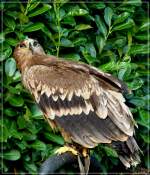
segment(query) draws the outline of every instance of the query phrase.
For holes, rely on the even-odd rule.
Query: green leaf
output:
[[[68,16],[64,17],[62,24],[63,22],[63,24],[67,24],[73,26],[77,25],[76,24],[76,22],[73,16]]]
[[[6,26],[11,29],[14,30],[16,26],[16,24],[13,18],[6,16],[5,16],[3,21],[4,21],[5,26]]]
[[[114,157],[118,157],[118,155],[116,151],[110,147],[106,146],[104,146],[104,149],[108,157],[109,156]]]
[[[34,9],[34,11],[29,13],[28,16],[29,17],[33,17],[44,13],[52,8],[52,6],[47,4],[44,4],[43,7],[36,9]]]
[[[27,16],[23,13],[19,13],[19,17],[21,25],[22,24],[24,24],[29,22],[29,20],[28,16]],[[21,30],[22,32],[22,27]]]
[[[14,109],[10,108],[6,108],[8,109],[4,109],[4,114],[11,117],[14,116],[16,116],[17,113]]]
[[[93,43],[87,43],[86,45],[86,49],[91,56],[95,58],[96,58],[96,51]]]
[[[29,121],[30,116],[32,115],[30,110],[26,105],[25,107],[26,111],[24,115],[25,120]]]
[[[71,53],[73,54],[69,53],[71,54],[65,54],[64,57],[65,59],[70,60],[74,60],[79,61],[80,59],[80,55],[79,54]]]
[[[113,31],[117,31],[121,30],[128,29],[134,26],[134,21],[131,19],[130,19],[125,22],[116,26],[111,30]]]
[[[22,150],[26,150],[28,146],[28,143],[25,141],[24,140],[17,142],[16,145]],[[32,159],[28,156],[30,155],[24,155],[23,159],[28,161]],[[21,134],[23,135],[23,139],[24,139],[24,132]],[[27,135],[28,133],[30,138],[30,133],[26,132]]]
[[[135,79],[130,83],[128,83],[128,87],[132,90],[136,90],[142,87],[143,83],[144,83],[142,79]]]
[[[86,30],[91,28],[93,27],[87,24],[80,24],[75,26],[75,30],[81,31],[82,30]]]
[[[34,4],[34,2],[30,4],[30,8],[29,6],[28,11],[29,12],[37,7],[40,3],[40,1],[36,2]]]
[[[142,122],[148,124],[146,125],[150,124],[149,117],[149,112],[145,110],[139,110],[139,112],[140,118]]]
[[[5,63],[5,72],[7,76],[12,77],[14,74],[16,70],[16,63],[14,59],[13,58],[9,58]]]
[[[22,133],[23,137],[24,140],[27,141],[35,141],[37,139],[37,135],[34,134],[26,131],[27,132],[24,132]],[[20,129],[21,129],[21,128],[20,127]]]
[[[88,11],[84,9],[80,9],[76,7],[72,9],[71,10],[67,15],[70,16],[68,15],[73,16],[83,16],[88,14],[89,12]]]
[[[9,57],[12,53],[12,50],[10,46],[6,49],[6,50],[1,53],[0,57],[0,61],[2,61]]]
[[[83,37],[78,37],[80,38],[76,38],[73,40],[73,44],[76,46],[84,44],[87,42],[87,38]]]
[[[33,134],[37,134],[39,132],[38,128],[36,128],[35,124],[32,122],[28,122],[28,123],[27,127],[26,127],[29,132]],[[30,119],[25,119],[28,120]]]
[[[110,7],[106,7],[104,11],[104,18],[106,23],[110,28],[111,24],[111,20],[113,15],[113,11]]]
[[[16,11],[7,11],[7,15],[15,19],[15,21],[18,17],[18,12]]]
[[[118,73],[118,77],[120,80],[124,80],[126,77],[130,76],[131,70],[131,64],[127,62],[122,62],[118,64],[118,69],[120,69]]]
[[[141,34],[136,34],[134,37],[138,40],[144,41],[148,40],[149,42],[150,38],[150,34],[149,36],[148,33],[143,33]]]
[[[65,38],[62,38],[61,40],[61,44],[60,42],[61,46],[66,47],[73,47],[73,43],[69,40]]]
[[[139,31],[146,31],[147,29],[147,32],[150,27],[150,22],[148,21],[147,21],[145,22],[140,26]]]
[[[43,28],[44,26],[44,24],[39,22],[35,22],[37,23],[31,24],[25,28],[24,29],[23,31],[26,32],[31,32],[39,30]]]
[[[5,35],[12,33],[13,33],[13,30],[7,27],[4,31],[3,31]]]
[[[87,49],[89,48],[83,47],[81,45],[80,49],[84,57],[89,64],[90,64],[94,63],[96,59],[95,58],[91,56],[89,52],[91,52]]]
[[[104,37],[106,37],[107,33],[107,29],[104,23],[101,19],[100,16],[96,15],[95,17],[95,21],[98,28],[99,32],[103,34]]]
[[[45,26],[40,30],[43,30],[41,31],[45,33],[44,34],[48,36],[52,41],[54,41],[51,33],[47,27]]]
[[[7,160],[15,161],[19,159],[20,159],[21,155],[19,151],[17,150],[12,150],[10,151],[2,153],[4,154],[0,157],[2,157]]]
[[[91,8],[96,9],[103,9],[107,6],[103,3],[105,2],[98,2],[98,1],[95,3],[90,3],[88,4]]]
[[[6,123],[4,119],[2,120],[0,120],[1,133],[0,138],[0,142],[7,142],[7,139],[10,138],[10,134],[9,130],[8,126],[9,127],[7,123]]]
[[[42,151],[46,150],[46,146],[45,143],[39,140],[37,140],[29,146],[31,147],[31,148]]]
[[[19,116],[17,120],[17,122],[19,129],[22,129],[26,128],[27,120],[26,122],[23,116]]]
[[[16,87],[10,86],[5,86],[9,91],[11,94],[19,94],[20,96],[20,91],[21,89]]]
[[[64,145],[64,140],[61,136],[51,133],[49,133],[45,132],[44,134],[47,139],[55,143],[62,145]]]
[[[150,144],[150,138],[147,132],[147,135],[143,134],[140,134],[140,135],[145,143],[146,143]]]
[[[59,17],[61,21],[64,17],[65,17],[66,13],[64,9],[60,9],[59,12]]]
[[[144,107],[145,105],[145,103],[142,98],[138,97],[135,97],[130,100],[128,101],[138,107]]]
[[[37,105],[32,105],[31,108],[32,118],[37,119],[42,119],[43,117],[43,113],[42,112]]]
[[[10,133],[10,135],[14,138],[21,140],[23,136],[22,133],[18,132],[17,130],[16,123],[14,122],[12,122],[10,128],[9,127]]]
[[[99,67],[101,71],[102,70],[106,72],[113,70],[116,70],[117,68],[116,63],[113,61],[103,64]]]
[[[24,162],[25,169],[30,173],[35,174],[39,174],[37,173],[37,169],[36,165],[30,162]]]
[[[130,15],[130,13],[126,12],[124,12],[118,16],[117,17],[114,22],[114,26],[115,25],[122,22],[127,19]]]
[[[27,37],[20,31],[16,31],[15,33],[17,36],[19,41],[21,41],[25,39]]]
[[[99,54],[101,53],[105,44],[105,40],[103,36],[99,35],[97,36],[96,37],[96,43],[98,48]]]
[[[23,98],[21,96],[13,95],[15,96],[10,96],[9,99],[10,106],[11,105],[15,107],[19,107],[23,106],[24,102]]]
[[[127,44],[127,42],[126,37],[121,36],[121,37],[116,38],[115,41],[113,41],[112,45],[113,43],[113,47],[121,48]]]
[[[62,31],[61,35],[62,33],[62,37],[66,37],[67,39],[69,31],[69,30],[65,28],[62,28],[61,33]]]
[[[6,41],[9,45],[14,46],[16,46],[18,44],[18,40],[17,40],[13,38],[7,38]]]
[[[21,75],[19,71],[16,71],[13,77],[13,80],[16,81],[20,81],[21,79]]]
[[[150,130],[150,123],[146,123],[138,119],[135,121],[140,125],[144,127],[149,130]]]
[[[137,44],[133,45],[132,45],[129,51],[129,54],[133,55],[140,54],[148,54],[150,52],[149,49],[149,45],[147,44],[141,44],[135,45]]]

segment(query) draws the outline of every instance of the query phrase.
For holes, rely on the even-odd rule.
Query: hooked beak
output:
[[[33,50],[32,45],[28,40],[25,40],[20,43],[20,47],[24,47],[27,48],[32,51]]]
[[[29,45],[29,49],[32,50],[32,46],[30,42]]]

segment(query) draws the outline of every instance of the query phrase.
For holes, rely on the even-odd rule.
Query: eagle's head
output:
[[[19,53],[32,55],[32,54],[36,55],[35,54],[41,55],[45,54],[45,53],[42,47],[37,40],[29,38],[27,39],[26,39],[20,42],[16,47],[14,54],[15,54]]]
[[[32,60],[33,56],[39,55],[37,56],[44,55],[45,55],[45,53],[42,47],[38,42],[37,40],[29,38],[28,38],[24,40],[19,43],[16,47],[14,51],[14,54],[13,55],[17,63],[18,67],[23,66],[28,62],[29,64]]]

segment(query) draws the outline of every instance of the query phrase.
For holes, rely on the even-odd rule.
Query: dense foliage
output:
[[[2,144],[2,151],[0,155],[3,161],[1,171],[6,172],[23,173],[27,172],[31,174],[37,173],[40,163],[53,154],[56,149],[65,143],[59,133],[53,133],[50,127],[43,119],[40,111],[33,101],[31,97],[21,83],[20,74],[16,67],[16,64],[13,58],[13,52],[14,48],[18,42],[27,37],[37,38],[44,48],[46,53],[56,55],[66,59],[79,60],[95,66],[103,71],[111,73],[115,76],[127,83],[128,87],[132,90],[131,94],[126,94],[127,102],[130,107],[135,119],[139,126],[138,130],[136,129],[135,136],[140,147],[143,152],[143,157],[141,154],[142,163],[138,166],[146,169],[150,167],[150,163],[148,157],[149,147],[150,141],[148,133],[150,129],[150,122],[148,114],[149,107],[148,102],[150,98],[148,86],[149,78],[148,45],[149,37],[148,32],[150,24],[148,17],[148,4],[140,2],[140,0],[116,2],[99,2],[95,3],[91,1],[76,3],[66,0],[55,0],[50,3],[47,1],[29,0],[25,3],[19,0],[15,0],[15,3],[3,2],[0,6],[3,16],[1,24],[3,24],[0,35],[1,53],[0,59],[3,64],[3,88],[4,92],[3,99],[4,109],[2,110],[3,118],[0,122],[2,130],[0,141]],[[92,151],[100,162],[101,172],[122,172],[126,171],[118,159],[115,151],[105,145],[101,145]],[[135,168],[127,171],[137,171]]]

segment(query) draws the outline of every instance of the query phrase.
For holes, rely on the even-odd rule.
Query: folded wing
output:
[[[94,147],[99,143],[111,143],[111,141],[124,141],[128,139],[128,136],[133,136],[134,127],[134,123],[132,115],[129,109],[125,104],[125,100],[122,95],[122,91],[126,91],[127,89],[125,85],[117,79],[108,74],[104,73],[84,64],[80,64],[72,62],[61,61],[57,61],[47,65],[36,65],[31,67],[24,73],[23,78],[23,83],[29,90],[33,95],[36,101],[39,105],[46,117],[51,120],[55,121],[58,126],[67,132],[70,137],[73,141],[78,143],[84,146],[89,148]]]

